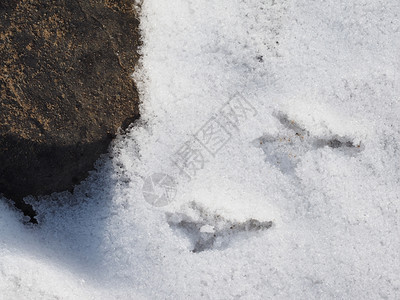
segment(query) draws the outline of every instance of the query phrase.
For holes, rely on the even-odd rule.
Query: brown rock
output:
[[[139,117],[137,90],[130,76],[138,59],[139,36],[137,19],[132,0],[0,0],[0,193],[16,201],[18,206],[23,207],[22,197],[29,195],[43,195],[70,189],[86,177],[100,155],[106,152],[119,127],[125,127]]]

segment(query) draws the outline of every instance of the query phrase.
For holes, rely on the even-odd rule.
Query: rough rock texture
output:
[[[125,127],[139,117],[137,91],[131,76],[138,58],[137,49],[139,45],[138,21],[133,6],[133,0],[0,0],[0,193],[16,201],[17,205],[24,208],[22,198],[28,195],[41,195],[69,189],[87,176],[97,158],[106,151],[111,140],[115,135],[119,127]]]

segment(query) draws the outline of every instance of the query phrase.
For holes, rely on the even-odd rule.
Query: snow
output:
[[[53,195],[39,202],[29,198],[39,213],[39,226],[22,225],[21,216],[4,203],[0,203],[0,290],[3,299],[264,299],[272,298],[283,299],[395,299],[400,297],[399,170],[399,84],[400,2],[392,0],[324,1],[178,0],[165,1],[147,0],[143,3],[141,24],[144,40],[141,67],[133,76],[138,83],[142,101],[141,118],[127,134],[118,137],[108,155],[99,160],[97,170],[71,194],[67,192]],[[214,155],[204,150],[194,136],[201,140],[202,128],[215,119],[227,129],[219,135],[222,146]],[[195,148],[198,158],[205,158],[202,165],[189,178],[178,166],[189,172],[188,164],[179,164],[180,153],[188,145]],[[152,205],[142,192],[158,182],[168,189],[167,206]],[[223,113],[239,104],[246,106],[247,115],[232,124]]]

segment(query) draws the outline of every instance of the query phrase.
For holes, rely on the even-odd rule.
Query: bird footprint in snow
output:
[[[362,144],[354,144],[351,138],[346,137],[342,137],[338,135],[334,135],[328,138],[323,138],[316,136],[314,136],[304,128],[300,126],[294,121],[289,119],[286,114],[278,113],[277,118],[284,128],[281,135],[265,135],[254,141],[254,144],[265,152],[267,161],[279,168],[284,173],[293,174],[296,167],[302,156],[308,152],[317,149],[325,147],[329,147],[337,151],[341,151],[344,155],[355,155],[364,149]]]

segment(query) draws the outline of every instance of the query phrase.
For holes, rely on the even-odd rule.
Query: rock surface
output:
[[[110,142],[120,127],[125,127],[139,117],[137,90],[130,76],[138,59],[137,49],[140,44],[138,22],[132,0],[1,0],[0,6],[0,192],[17,202],[17,206],[29,211],[21,199],[28,195],[43,195],[70,189],[85,178],[101,154],[106,152]]]

